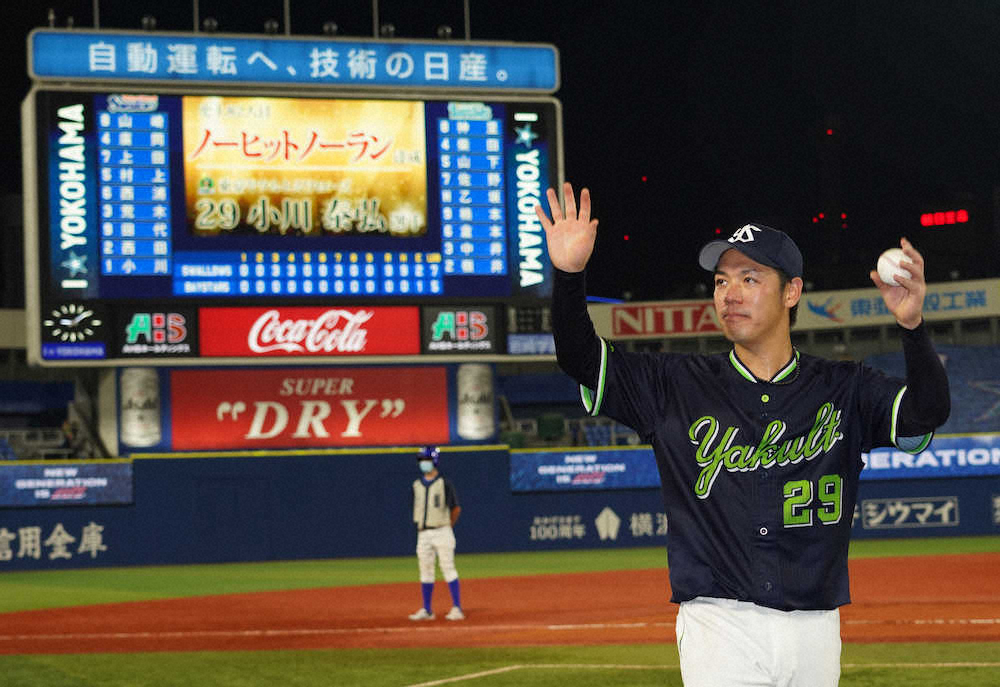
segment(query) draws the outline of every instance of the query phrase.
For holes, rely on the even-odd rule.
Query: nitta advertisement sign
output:
[[[681,335],[688,336],[702,334],[721,334],[722,330],[712,301],[697,301],[695,302],[674,302],[611,306],[610,313],[611,338],[617,339],[677,336]]]
[[[321,369],[179,370],[170,371],[172,446],[173,450],[199,450],[365,446],[379,446],[421,443],[433,444],[449,442],[449,402],[447,368],[443,366],[387,367],[328,370]]]
[[[671,301],[618,304],[589,304],[588,309],[598,334],[604,338],[618,340],[702,336],[721,336],[722,332],[712,299],[694,301]],[[836,291],[806,292],[801,296],[795,331],[886,325],[893,325],[895,321],[876,288]],[[924,318],[930,322],[961,318],[982,318],[1000,316],[1000,279],[951,282],[928,285],[923,307]]]

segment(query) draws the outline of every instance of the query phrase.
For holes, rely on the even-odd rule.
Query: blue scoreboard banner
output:
[[[586,447],[579,450],[547,451],[528,450],[511,452],[510,484],[512,492],[620,489],[657,487],[661,484],[652,448],[612,448]]]
[[[860,475],[862,479],[871,480],[961,477],[983,477],[1000,475],[1000,435],[992,434],[936,436],[925,450],[915,455],[892,449],[877,449],[863,456],[866,466]]]
[[[17,463],[0,466],[0,508],[17,507],[132,504],[133,500],[133,471],[131,461],[111,460],[94,463],[51,462],[46,464],[32,463]]]
[[[587,447],[576,450],[544,451],[537,450],[511,451],[510,477],[511,489],[515,492],[642,488],[655,488],[661,486],[652,448]],[[1000,475],[1000,435],[986,434],[936,437],[927,449],[915,455],[892,449],[877,449],[863,456],[866,466],[859,477],[864,481],[934,478],[993,477]]]
[[[277,84],[352,87],[410,88],[424,90],[464,90],[551,93],[559,89],[558,53],[553,45],[533,44],[323,39],[297,39],[277,37],[240,37],[222,34],[207,35],[109,31],[38,29],[28,34],[29,72],[33,79],[56,79],[147,82]]]

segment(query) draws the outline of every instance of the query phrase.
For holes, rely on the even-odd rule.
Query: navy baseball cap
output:
[[[417,461],[426,460],[431,460],[436,467],[439,463],[440,457],[440,449],[435,446],[426,446],[420,448],[417,453]]]
[[[803,263],[802,256],[795,242],[784,232],[762,224],[746,224],[735,231],[729,239],[718,239],[710,242],[701,249],[699,256],[699,264],[703,269],[714,273],[722,254],[729,249],[736,249],[757,262],[783,271],[791,278],[802,277]]]

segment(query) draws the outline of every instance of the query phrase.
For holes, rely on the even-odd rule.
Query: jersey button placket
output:
[[[755,467],[761,476],[755,481],[752,491],[754,502],[754,517],[750,536],[753,561],[752,568],[756,592],[751,592],[771,602],[774,593],[775,586],[774,581],[778,571],[775,531],[770,520],[776,494],[774,480],[768,480],[768,470],[758,463]],[[768,383],[763,383],[757,387],[757,391],[751,402],[756,407],[757,419],[755,430],[755,440],[759,443],[772,416],[773,397]]]
[[[761,409],[759,415],[762,421],[766,421],[769,415],[766,404],[770,401],[770,395],[767,393],[763,393],[760,397],[761,405]],[[758,466],[760,477],[760,481],[766,481],[768,477],[768,471],[762,466]]]

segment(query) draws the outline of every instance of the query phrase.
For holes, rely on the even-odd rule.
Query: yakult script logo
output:
[[[200,350],[201,356],[325,356],[414,354],[420,351],[420,321],[418,308],[408,306],[334,307],[291,306],[278,308],[226,307],[199,309]]]
[[[806,435],[781,440],[788,426],[781,419],[769,422],[758,444],[735,444],[739,428],[732,425],[723,429],[718,419],[712,416],[705,416],[695,421],[690,427],[688,433],[691,443],[697,446],[694,459],[702,469],[694,487],[695,495],[702,500],[708,498],[715,481],[722,469],[731,472],[746,472],[798,463],[803,460],[811,461],[829,452],[844,435],[839,429],[843,412],[828,402],[819,407],[812,427]]]

